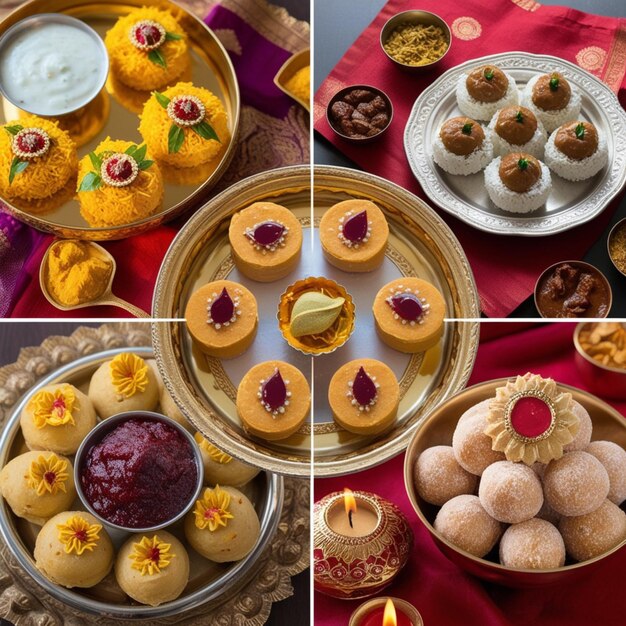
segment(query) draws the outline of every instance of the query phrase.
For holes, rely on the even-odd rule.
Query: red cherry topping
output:
[[[164,43],[166,35],[166,29],[160,24],[152,20],[141,20],[132,26],[130,32],[130,39],[132,44],[137,48],[141,50],[148,51],[158,48]]]
[[[351,385],[353,398],[360,407],[368,407],[374,403],[378,393],[377,387],[373,379],[367,374],[361,365]]]
[[[246,228],[245,234],[250,240],[254,244],[259,248],[265,248],[273,251],[279,245],[283,242],[287,229],[284,225],[274,221],[265,221],[254,225],[252,228]]]
[[[54,472],[45,472],[43,478],[44,476],[44,480],[50,485],[52,485],[55,483],[56,479],[56,473]]]
[[[206,110],[204,105],[200,99],[194,96],[188,95],[180,95],[172,98],[167,107],[167,114],[173,122],[180,126],[193,126],[198,124],[204,120]]]
[[[17,156],[25,159],[43,156],[50,149],[50,139],[48,135],[43,129],[37,128],[24,128],[13,136],[11,144],[13,153]]]
[[[114,153],[103,160],[100,173],[103,181],[109,186],[118,187],[126,186],[132,183],[136,178],[139,172],[137,163],[130,155],[123,153]]]
[[[401,293],[393,296],[392,295],[390,304],[394,312],[403,319],[409,321],[416,321],[423,315],[423,307],[417,296],[412,293]]]
[[[513,430],[524,437],[533,439],[542,435],[549,430],[553,419],[553,415],[550,406],[542,399],[532,396],[525,396],[516,400],[510,412],[510,423]]]
[[[287,387],[277,367],[274,374],[261,384],[261,401],[267,411],[274,413],[280,412],[284,412],[285,405],[288,404],[288,396]]]
[[[343,226],[343,234],[346,239],[352,242],[360,242],[364,240],[368,233],[368,223],[366,210],[364,210],[352,216],[346,220]]]
[[[224,287],[220,295],[211,303],[210,310],[210,315],[214,324],[221,325],[231,321],[235,313],[235,305],[226,288]]]

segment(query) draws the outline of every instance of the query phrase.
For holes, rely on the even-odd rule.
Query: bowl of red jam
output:
[[[190,508],[199,496],[203,481],[203,465],[199,449],[191,435],[179,424],[160,414],[142,411],[120,413],[99,423],[83,441],[76,454],[75,469],[75,482],[79,498],[87,510],[108,526],[126,531],[145,532],[159,529],[178,521]]]

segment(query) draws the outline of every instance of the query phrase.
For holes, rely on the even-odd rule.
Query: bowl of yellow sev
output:
[[[451,32],[447,23],[440,17],[430,12],[419,10],[408,10],[395,15],[388,20],[383,27],[380,34],[380,42],[383,51],[390,60],[398,66],[413,71],[418,71],[424,69],[430,69],[446,55],[451,45]]]

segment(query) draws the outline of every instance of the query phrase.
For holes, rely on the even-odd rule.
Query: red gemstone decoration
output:
[[[193,122],[202,118],[203,113],[197,103],[188,98],[180,98],[175,102],[173,107],[175,116],[182,121]]]
[[[261,399],[263,404],[273,412],[275,412],[285,405],[287,398],[287,388],[278,368],[275,373],[263,383],[261,391]]]
[[[285,228],[283,225],[273,221],[265,221],[258,224],[252,229],[247,229],[246,234],[252,241],[261,246],[266,247],[270,247],[277,244],[285,232]]]
[[[37,153],[45,147],[45,139],[41,134],[36,131],[32,131],[16,136],[16,142],[18,149],[25,153]]]
[[[366,406],[370,405],[377,395],[377,389],[374,382],[365,371],[363,367],[360,367],[354,379],[352,386],[352,394],[354,398],[360,406]]]
[[[105,167],[107,175],[114,181],[119,182],[123,182],[129,179],[134,174],[132,165],[129,159],[114,156],[107,161]]]
[[[152,46],[161,41],[161,33],[157,27],[151,24],[141,24],[135,28],[134,34],[137,41],[143,45]]]
[[[393,296],[392,295],[390,304],[394,312],[401,318],[408,321],[416,321],[423,315],[423,308],[422,304],[417,296],[411,293],[401,293]]]
[[[366,238],[368,230],[368,222],[366,210],[363,210],[345,221],[343,225],[343,231],[342,231],[344,238],[351,242],[356,243],[362,241]]]
[[[540,436],[550,429],[552,421],[552,413],[548,404],[539,398],[532,396],[526,396],[518,399],[515,403],[510,413],[510,423],[512,428],[519,434],[524,437],[531,438],[535,438]]]
[[[233,301],[228,293],[227,289],[224,287],[221,293],[212,303],[210,307],[210,314],[212,321],[216,324],[224,324],[232,319],[235,311],[235,306]]]

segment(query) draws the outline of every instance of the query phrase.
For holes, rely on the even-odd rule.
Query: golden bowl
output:
[[[614,224],[609,233],[607,240],[607,250],[609,257],[615,268],[621,275],[626,276],[626,272],[623,264],[619,264],[614,257],[612,253],[612,245],[617,237],[618,233],[621,233],[622,230],[626,230],[626,217]]]
[[[334,281],[323,277],[310,277],[298,281],[288,287],[281,296],[277,316],[281,333],[290,346],[306,355],[314,356],[331,353],[346,343],[354,329],[355,319],[355,306],[352,298],[345,288]],[[306,335],[299,337],[293,336],[290,331],[291,315],[294,304],[301,295],[311,291],[319,291],[332,298],[341,297],[345,300],[339,316],[328,330],[318,335]]]
[[[474,556],[452,544],[434,529],[433,523],[439,508],[422,500],[416,491],[413,479],[414,464],[423,450],[436,445],[450,445],[453,433],[459,418],[470,407],[495,395],[496,389],[506,384],[508,379],[504,378],[485,382],[469,387],[439,405],[417,429],[407,450],[404,469],[406,490],[412,505],[420,520],[428,530],[435,543],[445,556],[468,573],[490,582],[512,587],[537,587],[549,584],[567,584],[580,577],[590,575],[604,559],[609,558],[626,545],[626,539],[609,551],[589,560],[567,564],[559,568],[540,570],[508,568],[494,561]],[[593,440],[610,440],[626,449],[626,420],[616,409],[589,393],[560,383],[558,387],[568,392],[589,411],[593,425]]]
[[[573,336],[573,340],[576,351],[575,360],[577,368],[586,384],[589,389],[600,396],[620,400],[626,400],[626,367],[622,368],[605,365],[593,359],[583,348],[579,339],[581,331],[592,324],[591,322],[582,322],[577,325]]]

